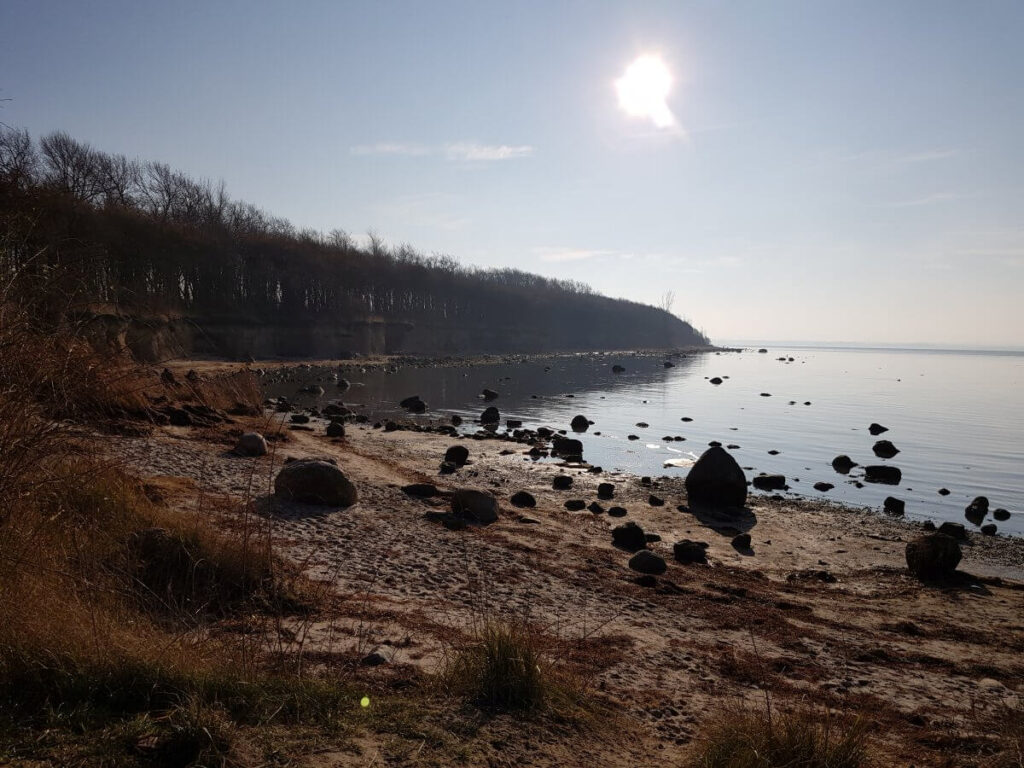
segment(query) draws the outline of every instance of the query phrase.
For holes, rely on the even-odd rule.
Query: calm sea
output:
[[[567,429],[572,416],[582,414],[595,423],[582,438],[585,459],[606,469],[646,475],[686,476],[687,464],[715,440],[728,447],[749,477],[760,472],[785,474],[792,493],[878,509],[889,494],[905,501],[908,518],[965,522],[964,507],[979,494],[989,498],[992,510],[1001,507],[1011,511],[1010,521],[996,523],[1001,534],[1024,535],[1024,352],[869,348],[769,347],[766,355],[751,349],[736,353],[711,353],[671,359],[675,367],[665,368],[662,359],[618,355],[569,357],[555,361],[448,368],[404,368],[390,374],[372,370],[348,376],[355,386],[340,397],[348,404],[362,404],[374,415],[396,412],[396,401],[416,393],[430,405],[423,422],[456,414],[475,419],[485,406],[478,396],[484,386],[501,393],[494,403],[505,417],[521,419],[527,427],[548,426]],[[903,470],[899,486],[860,484],[865,464],[892,464]],[[871,447],[880,439],[889,439],[901,452],[889,461],[875,457]],[[831,460],[845,453],[861,466],[844,476],[832,470]],[[867,430],[873,421],[890,428],[875,438]],[[269,388],[293,397],[295,382]],[[822,493],[812,487],[821,480],[835,485]],[[625,373],[612,373],[613,364],[625,366]],[[325,399],[339,396],[328,384]],[[709,383],[711,377],[723,378],[720,386]]]

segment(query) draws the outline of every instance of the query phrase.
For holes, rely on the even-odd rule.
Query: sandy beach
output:
[[[922,533],[921,525],[837,505],[752,496],[742,519],[720,519],[689,512],[682,479],[653,478],[648,486],[636,477],[530,460],[528,445],[496,438],[480,439],[348,423],[345,438],[326,438],[321,419],[295,428],[279,413],[212,427],[160,427],[146,437],[103,437],[106,451],[146,481],[155,499],[190,514],[219,515],[227,526],[246,509],[270,526],[280,551],[332,590],[339,615],[299,628],[306,653],[362,657],[376,650],[386,663],[360,671],[371,682],[436,671],[449,645],[484,615],[525,616],[550,635],[558,656],[624,717],[620,737],[586,741],[592,765],[681,764],[704,722],[729,702],[763,702],[766,689],[778,704],[820,707],[870,718],[873,743],[896,765],[959,765],[991,737],[985,725],[1001,706],[1019,706],[1024,675],[1024,540],[969,534],[956,581],[926,585],[907,573],[905,543]],[[310,506],[272,498],[273,477],[288,459],[315,457],[333,460],[358,489],[359,502],[347,508]],[[566,765],[565,745],[531,738],[529,729],[508,728],[481,764]],[[410,760],[417,739],[381,740],[368,732],[357,750],[310,755],[312,765],[366,764],[371,753],[390,764],[429,764],[429,749]],[[461,487],[491,491],[500,505],[496,523],[451,530],[441,522],[451,503],[446,494]],[[663,576],[645,577],[627,567],[631,554],[612,545],[612,528],[632,520],[669,565]],[[239,434],[250,429],[266,433],[272,449],[266,457],[243,458],[230,453]],[[707,543],[707,564],[683,564],[673,560],[673,543],[686,539]],[[457,443],[469,448],[469,462],[451,474],[438,474],[446,448]],[[434,484],[440,495],[420,499],[401,490],[413,483]],[[535,508],[517,508],[509,498],[525,490],[537,500]],[[732,539],[744,531],[752,537],[749,549],[736,549]],[[571,489],[554,490],[553,477],[571,475]],[[613,497],[598,499],[598,483],[613,483]],[[586,503],[580,512],[565,508],[570,499]],[[628,510],[623,518],[607,514],[614,505]]]

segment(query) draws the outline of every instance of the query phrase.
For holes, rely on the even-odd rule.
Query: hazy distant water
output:
[[[1013,514],[1009,521],[997,522],[1000,532],[1024,535],[1024,352],[771,347],[767,355],[755,352],[711,354],[675,359],[675,368],[664,368],[660,359],[619,356],[573,358],[554,362],[548,372],[543,363],[430,369],[404,368],[394,375],[373,371],[349,377],[357,385],[342,396],[346,403],[364,403],[372,413],[394,411],[396,401],[417,393],[431,406],[423,421],[453,413],[476,418],[485,406],[477,396],[485,385],[501,393],[494,403],[505,417],[521,418],[526,426],[565,428],[578,412],[596,423],[581,437],[588,462],[638,474],[686,476],[686,467],[664,467],[665,460],[698,456],[712,440],[740,446],[731,451],[750,476],[761,471],[786,475],[793,493],[878,508],[888,494],[905,500],[908,518],[964,521],[964,508],[976,495],[988,496],[992,509],[1003,506]],[[866,484],[858,490],[850,481],[861,478],[860,466],[844,477],[831,469],[832,458],[844,452],[860,465],[890,463],[904,472],[900,486]],[[873,456],[872,445],[882,438],[891,440],[901,452],[888,462]],[[890,427],[887,433],[873,438],[866,429],[872,421]],[[834,490],[821,494],[811,487],[819,480],[835,484]],[[622,375],[610,372],[614,362],[628,368]],[[663,436],[685,436],[685,442],[664,442]],[[724,377],[721,386],[710,385],[708,377]],[[943,486],[952,492],[944,498],[936,493]],[[337,395],[328,385],[326,399]]]

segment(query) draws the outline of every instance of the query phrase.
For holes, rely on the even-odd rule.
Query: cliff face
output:
[[[332,359],[348,357],[352,354],[407,354],[441,355],[484,353],[534,353],[625,348],[638,345],[626,335],[609,338],[606,333],[596,334],[591,343],[577,344],[556,329],[510,324],[499,327],[460,328],[447,324],[417,324],[374,318],[357,321],[287,325],[256,323],[229,318],[200,319],[166,315],[142,317],[110,311],[88,314],[83,324],[93,343],[117,351],[127,352],[142,361],[155,362],[178,358],[214,356],[237,360],[287,358]],[[675,340],[669,335],[667,344],[650,344],[641,346],[685,346],[690,342],[683,338]]]

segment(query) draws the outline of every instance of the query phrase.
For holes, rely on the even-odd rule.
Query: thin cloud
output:
[[[484,144],[473,142],[450,142],[440,145],[426,145],[414,143],[390,142],[383,142],[366,145],[357,145],[350,148],[350,154],[357,156],[396,156],[413,157],[438,156],[454,162],[489,162],[530,157],[535,152],[532,145]]]
[[[533,249],[541,261],[550,262],[563,262],[582,261],[607,256],[613,256],[617,252],[606,250],[578,249],[551,247],[539,247]]]

